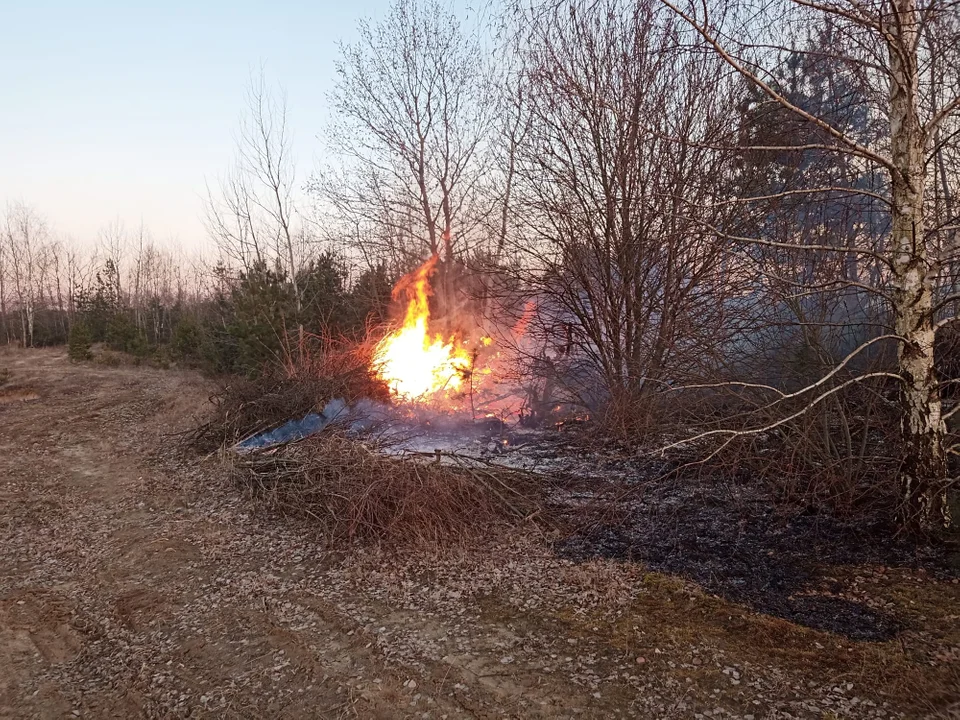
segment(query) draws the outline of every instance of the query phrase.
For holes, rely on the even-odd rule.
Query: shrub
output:
[[[203,339],[203,333],[200,325],[193,317],[185,316],[174,326],[170,346],[171,354],[178,360],[191,363],[199,361]]]
[[[73,324],[70,330],[68,338],[68,357],[73,361],[78,362],[90,360],[92,357],[91,349],[92,343],[92,336],[89,328],[85,322],[79,321]]]
[[[261,262],[244,271],[232,285],[229,292],[220,302],[221,323],[217,328],[210,327],[209,370],[220,373],[233,373],[256,377],[265,367],[279,360],[286,333],[297,327],[295,312],[295,296],[283,270],[279,268],[272,268]]]
[[[131,361],[130,357],[123,353],[104,348],[95,357],[95,363],[109,367],[119,367]],[[139,365],[139,359],[134,359],[135,364]]]
[[[111,319],[121,310],[121,299],[119,289],[119,272],[116,266],[111,260],[107,260],[103,268],[96,273],[95,281],[90,287],[78,288],[76,300],[78,311],[88,327],[93,341],[100,342],[106,339],[107,327]]]
[[[158,367],[162,369],[169,369],[171,365],[171,351],[168,345],[157,345],[153,351],[152,358]]]
[[[753,396],[741,390],[736,399],[728,395],[712,399],[702,394],[699,427],[709,430],[719,427],[710,406],[723,402],[723,429],[743,429],[770,426],[769,431],[733,436],[723,433],[703,438],[693,446],[682,446],[672,453],[672,459],[713,477],[764,484],[780,502],[802,508],[821,508],[848,515],[858,514],[887,513],[897,505],[896,475],[891,472],[902,452],[899,443],[897,406],[889,400],[896,390],[883,380],[850,385],[802,412],[815,393],[782,402],[771,400],[770,394]],[[674,430],[674,437],[690,432],[690,425],[683,425]],[[743,426],[733,425],[729,417],[736,417]]]
[[[212,397],[213,408],[207,421],[188,434],[185,439],[199,452],[208,452],[224,445],[232,445],[254,433],[269,430],[289,420],[301,418],[310,411],[320,409],[332,398],[342,398],[349,403],[362,398],[387,401],[389,396],[384,384],[372,376],[363,354],[329,352],[304,355],[299,365],[286,368],[284,374],[279,368],[255,378],[235,377],[228,379]]]
[[[126,352],[140,358],[147,356],[150,352],[150,348],[145,336],[135,324],[126,315],[119,313],[110,318],[106,326],[105,339],[109,348],[118,352]]]

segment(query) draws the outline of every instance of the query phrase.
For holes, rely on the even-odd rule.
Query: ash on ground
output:
[[[556,545],[560,555],[580,560],[598,557],[641,563],[654,570],[679,575],[695,581],[708,592],[766,614],[856,640],[885,641],[905,628],[895,609],[877,602],[856,582],[864,567],[880,574],[889,568],[919,568],[948,579],[960,576],[955,548],[922,546],[895,540],[893,524],[881,517],[843,519],[827,513],[779,502],[764,488],[746,481],[728,482],[698,475],[687,477],[670,474],[661,462],[624,461],[624,471],[606,487],[590,487],[590,483],[576,483],[581,489],[570,496],[566,505],[575,529]]]

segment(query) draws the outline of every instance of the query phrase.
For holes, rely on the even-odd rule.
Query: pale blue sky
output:
[[[164,3],[50,0],[0,0],[0,210],[12,199],[32,204],[60,234],[92,242],[99,229],[119,219],[130,229],[143,221],[158,242],[175,241],[187,249],[205,244],[201,215],[205,178],[212,181],[230,164],[247,81],[263,64],[268,82],[285,87],[300,179],[306,180],[323,148],[320,137],[328,120],[326,96],[332,85],[338,41],[353,39],[358,19],[384,14],[388,0],[353,0],[344,3],[250,0],[176,0]]]

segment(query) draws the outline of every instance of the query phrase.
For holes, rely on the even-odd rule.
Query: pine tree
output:
[[[70,330],[68,341],[68,357],[73,361],[77,362],[90,360],[92,356],[91,350],[92,338],[90,330],[86,323],[80,321],[73,324]]]

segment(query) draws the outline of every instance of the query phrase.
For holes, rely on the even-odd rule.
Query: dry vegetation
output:
[[[212,452],[223,446],[231,446],[253,435],[266,431],[293,419],[298,419],[336,397],[350,403],[361,398],[387,401],[388,395],[385,386],[371,375],[369,364],[369,348],[360,345],[347,347],[329,347],[323,352],[295,349],[287,353],[288,361],[254,377],[229,376],[221,380],[219,387],[210,396],[212,408],[203,422],[183,433],[182,438],[185,448],[205,452]]]
[[[310,223],[294,161],[285,103],[262,79],[252,82],[235,165],[209,193],[206,218],[222,262],[192,269],[116,225],[88,258],[63,245],[31,206],[11,203],[0,227],[0,329],[7,346],[0,361],[0,717],[347,717],[933,718],[960,717],[960,535],[952,515],[960,450],[957,180],[960,175],[960,20],[949,0],[719,2],[598,0],[506,6],[493,26],[469,27],[435,0],[395,0],[379,22],[363,23],[335,69],[331,139],[342,165],[318,169],[306,187],[323,216]],[[459,401],[478,428],[475,394],[516,399],[528,445],[494,442],[497,452],[546,461],[537,473],[454,452],[406,453],[338,421],[310,437],[250,450],[239,443],[337,403],[389,403],[394,399],[371,365],[374,342],[389,335],[390,287],[403,290],[416,267],[424,285],[415,324],[425,339],[403,366],[417,371],[433,337],[472,357],[453,372],[469,389],[446,395],[451,378],[431,380],[445,412]],[[32,349],[68,340],[71,363],[60,351]],[[409,416],[435,410],[407,402]]]
[[[542,510],[545,483],[534,476],[439,452],[427,457],[387,457],[384,448],[370,447],[356,439],[347,438],[328,428],[321,435],[278,447],[248,452],[232,460],[236,482],[246,495],[267,506],[291,514],[306,514],[324,528],[334,541],[383,543],[392,547],[442,546],[466,543],[505,532],[508,527],[522,525],[535,516],[544,521]]]
[[[232,471],[216,458],[185,458],[174,440],[206,406],[210,384],[187,372],[143,367],[69,364],[60,352],[6,353],[12,386],[35,393],[33,400],[0,405],[4,523],[0,545],[0,713],[5,716],[170,717],[633,717],[811,718],[950,717],[958,685],[960,584],[908,564],[831,566],[823,585],[803,592],[847,597],[893,613],[902,627],[895,639],[871,643],[793,624],[710,594],[690,581],[650,571],[640,563],[598,559],[584,562],[558,556],[551,544],[563,536],[510,521],[437,552],[421,545],[402,553],[382,542],[331,546],[323,526],[304,512],[277,514],[253,496],[241,501]],[[319,478],[361,479],[348,489],[389,493],[424,480],[473,484],[475,476],[461,469],[379,458],[334,436],[315,445],[364,464],[376,473],[350,471],[303,446]],[[484,508],[497,501],[476,486],[464,494],[450,489],[439,497],[444,520],[464,517],[466,502]],[[402,540],[421,532],[424,509],[412,508],[408,520]],[[383,514],[364,527],[383,530]],[[379,471],[401,472],[397,485]]]
[[[70,342],[77,359],[86,359],[91,343],[106,343],[101,362],[120,362],[120,351],[165,365],[173,361],[232,377],[274,376],[222,394],[221,413],[229,418],[200,431],[209,449],[293,416],[328,396],[371,396],[364,345],[389,333],[390,289],[417,267],[432,267],[429,335],[462,341],[465,356],[491,337],[492,376],[509,381],[526,418],[549,421],[557,407],[598,420],[623,443],[686,442],[713,471],[764,478],[784,497],[841,512],[882,505],[902,532],[926,539],[948,530],[960,446],[956,354],[960,277],[956,196],[960,167],[960,23],[953,0],[698,2],[694,0],[615,0],[504,4],[498,12],[463,15],[435,0],[393,0],[378,20],[362,21],[333,68],[328,164],[299,177],[285,97],[261,76],[250,83],[233,166],[208,190],[206,221],[219,261],[191,265],[152,244],[147,228],[131,233],[118,222],[104,229],[92,255],[68,246],[27,203],[10,203],[0,224],[0,338],[26,346]],[[304,366],[318,357],[326,364],[340,336],[357,343],[349,376]],[[470,402],[487,391],[470,371]]]

